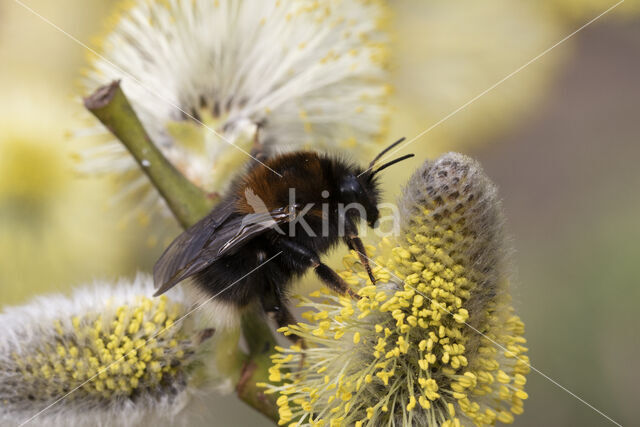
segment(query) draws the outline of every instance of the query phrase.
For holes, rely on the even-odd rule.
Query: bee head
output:
[[[357,209],[348,209],[353,215],[357,214],[361,219],[366,219],[369,226],[373,228],[379,217],[378,205],[379,201],[379,192],[377,184],[374,180],[368,181],[363,181],[354,174],[350,174],[344,176],[340,181],[339,187],[340,199],[348,207],[352,204],[362,207],[364,211]]]
[[[405,138],[401,138],[386,148],[373,159],[366,170],[360,171],[355,175],[347,176],[341,183],[340,190],[345,200],[350,200],[350,203],[360,203],[364,208],[366,212],[366,219],[370,227],[373,228],[379,217],[379,212],[377,206],[379,204],[380,192],[376,174],[390,166],[414,156],[414,154],[408,154],[392,160],[374,168],[383,155],[394,147],[403,142]]]

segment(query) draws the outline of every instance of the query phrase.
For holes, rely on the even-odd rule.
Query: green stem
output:
[[[85,107],[99,119],[123,144],[134,157],[144,172],[168,204],[174,215],[184,228],[188,228],[207,214],[219,200],[219,197],[207,194],[192,183],[169,162],[151,140],[121,88],[119,82],[115,82],[99,88],[84,100]],[[271,365],[270,355],[274,353],[275,339],[265,320],[257,312],[251,311],[242,316],[242,330],[249,347],[249,354],[245,355],[237,347],[238,342],[230,335],[225,345],[232,349],[220,355],[224,360],[219,361],[229,370],[228,375],[235,382],[239,398],[275,422],[279,419],[274,395],[266,395],[256,384],[268,380],[268,369]]]
[[[117,80],[109,85],[101,87],[90,96],[84,100],[85,107],[101,121],[123,144],[132,155],[167,203],[175,216],[184,228],[191,226],[211,210],[217,199],[208,195],[182,175],[163,155],[151,140],[122,90]]]
[[[236,387],[238,396],[243,400],[277,423],[279,419],[275,394],[265,394],[263,389],[256,384],[268,382],[268,370],[271,365],[271,356],[277,343],[265,319],[254,311],[244,314],[242,321],[242,328],[249,350],[248,360],[243,369],[242,375]]]

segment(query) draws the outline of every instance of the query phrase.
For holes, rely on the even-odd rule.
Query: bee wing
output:
[[[234,211],[233,203],[223,201],[209,214],[176,238],[164,251],[154,266],[153,273],[155,286],[160,289],[155,294],[160,295],[178,283],[175,279],[183,275],[197,257],[211,242],[220,226],[230,218]]]
[[[212,264],[221,257],[234,252],[253,238],[262,233],[288,221],[292,218],[287,207],[277,209],[271,212],[254,213],[242,216],[231,216],[233,209],[222,219],[217,209],[182,234],[168,247],[154,266],[154,283],[158,289],[155,295],[160,295],[183,280],[201,271]]]

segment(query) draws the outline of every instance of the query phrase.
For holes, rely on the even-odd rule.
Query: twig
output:
[[[217,200],[217,197],[210,197],[181,174],[163,155],[151,140],[122,90],[118,80],[110,84],[99,88],[90,96],[84,99],[84,105],[92,113],[117,137],[132,155],[168,204],[170,209],[184,228],[189,227],[209,212]]]
[[[92,113],[118,138],[134,157],[142,169],[167,203],[176,218],[184,228],[188,228],[208,213],[219,200],[217,196],[211,197],[192,183],[169,162],[151,140],[121,88],[118,80],[108,85],[98,88],[93,94],[84,100],[85,107]],[[254,311],[249,311],[242,319],[242,329],[249,348],[249,354],[245,355],[239,351],[237,339],[225,343],[233,348],[226,350],[224,365],[230,372],[226,373],[233,381],[237,381],[236,388],[239,398],[275,422],[279,419],[274,395],[267,395],[255,384],[268,380],[268,369],[271,365],[270,355],[274,353],[275,339],[263,318]]]
[[[272,364],[270,356],[274,353],[274,348],[277,343],[266,321],[257,316],[255,312],[249,312],[242,318],[242,330],[249,349],[248,361],[244,366],[240,379],[236,386],[237,395],[244,401],[277,423],[279,418],[276,401],[276,395],[272,394],[266,395],[263,388],[257,387],[258,383],[268,382],[268,369]]]

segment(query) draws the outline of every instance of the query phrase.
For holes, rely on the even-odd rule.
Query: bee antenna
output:
[[[369,175],[368,180],[370,181],[373,177],[374,175],[391,166],[402,161],[416,156],[412,153],[400,157],[390,161],[382,165],[375,170]]]
[[[382,151],[370,162],[369,167],[370,168],[372,168],[376,161],[380,159],[383,155],[396,146],[401,143],[406,139],[404,136],[387,147]]]

